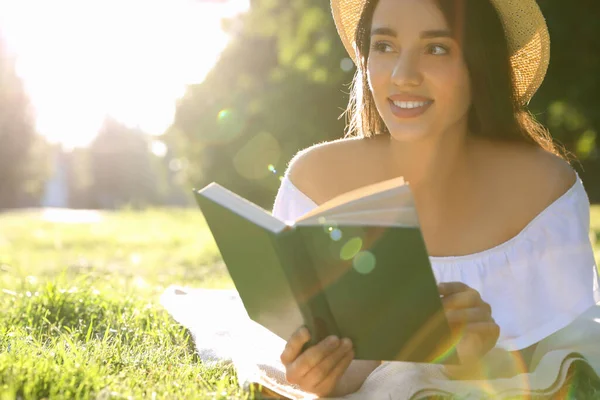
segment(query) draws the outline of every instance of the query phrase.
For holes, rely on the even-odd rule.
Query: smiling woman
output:
[[[87,145],[93,140],[104,118],[109,115],[128,125],[137,126],[150,134],[162,134],[172,121],[176,99],[182,95],[186,85],[202,81],[227,43],[228,37],[220,28],[220,19],[247,10],[248,1],[236,1],[215,3],[183,2],[95,1],[83,3],[71,0],[60,0],[51,2],[10,0],[0,3],[0,27],[17,58],[18,73],[22,78],[36,110],[38,131],[53,142],[58,142],[70,147]]]

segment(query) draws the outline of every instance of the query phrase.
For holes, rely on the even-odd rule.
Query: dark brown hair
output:
[[[525,105],[519,103],[514,85],[507,41],[501,20],[496,10],[489,0],[435,0],[439,8],[444,15],[452,33],[462,48],[462,53],[470,75],[472,91],[472,103],[469,113],[469,131],[474,135],[507,141],[517,141],[536,145],[552,153],[568,159],[569,155],[562,146],[555,143],[547,130],[534,118]],[[369,137],[379,134],[390,134],[378,112],[368,84],[367,71],[367,64],[370,48],[370,34],[373,15],[379,0],[367,0],[359,22],[356,35],[357,53],[357,69],[352,85],[349,105],[346,112],[349,119],[347,136]]]

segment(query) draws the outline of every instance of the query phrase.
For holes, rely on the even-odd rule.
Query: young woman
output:
[[[595,261],[589,238],[589,202],[585,189],[562,151],[527,111],[527,104],[543,80],[549,60],[549,42],[546,24],[534,0],[332,0],[332,9],[340,37],[357,67],[349,109],[351,137],[303,150],[291,161],[275,201],[273,214],[284,219],[294,219],[338,195],[363,186],[401,176],[411,184],[422,230],[449,322],[464,327],[464,334],[457,347],[463,367],[447,372],[453,378],[477,375],[477,362],[494,347],[520,353],[527,360],[537,342],[566,325],[600,299]],[[309,340],[309,332],[302,326],[290,340],[280,358],[286,367],[288,381],[319,395],[339,395],[355,391],[381,362],[353,361],[352,343],[346,338],[331,337],[301,353],[302,345]]]

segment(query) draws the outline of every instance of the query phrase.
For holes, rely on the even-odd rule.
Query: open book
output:
[[[400,177],[358,189],[339,196],[323,204],[295,221],[281,221],[262,208],[215,183],[195,192],[195,196],[250,318],[286,341],[299,326],[305,325],[311,333],[313,344],[332,334],[353,340],[356,360],[388,360],[435,363],[454,363],[458,361],[421,231],[410,188]]]

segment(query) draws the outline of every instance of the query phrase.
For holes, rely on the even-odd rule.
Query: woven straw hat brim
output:
[[[535,0],[488,0],[494,5],[502,20],[511,56],[511,61],[515,87],[520,103],[527,104],[541,85],[548,68],[550,56],[550,37],[545,19],[538,5]],[[341,39],[351,58],[356,63],[356,53],[354,47],[354,40],[360,16],[365,4],[366,0],[331,0],[331,7],[336,26]]]

